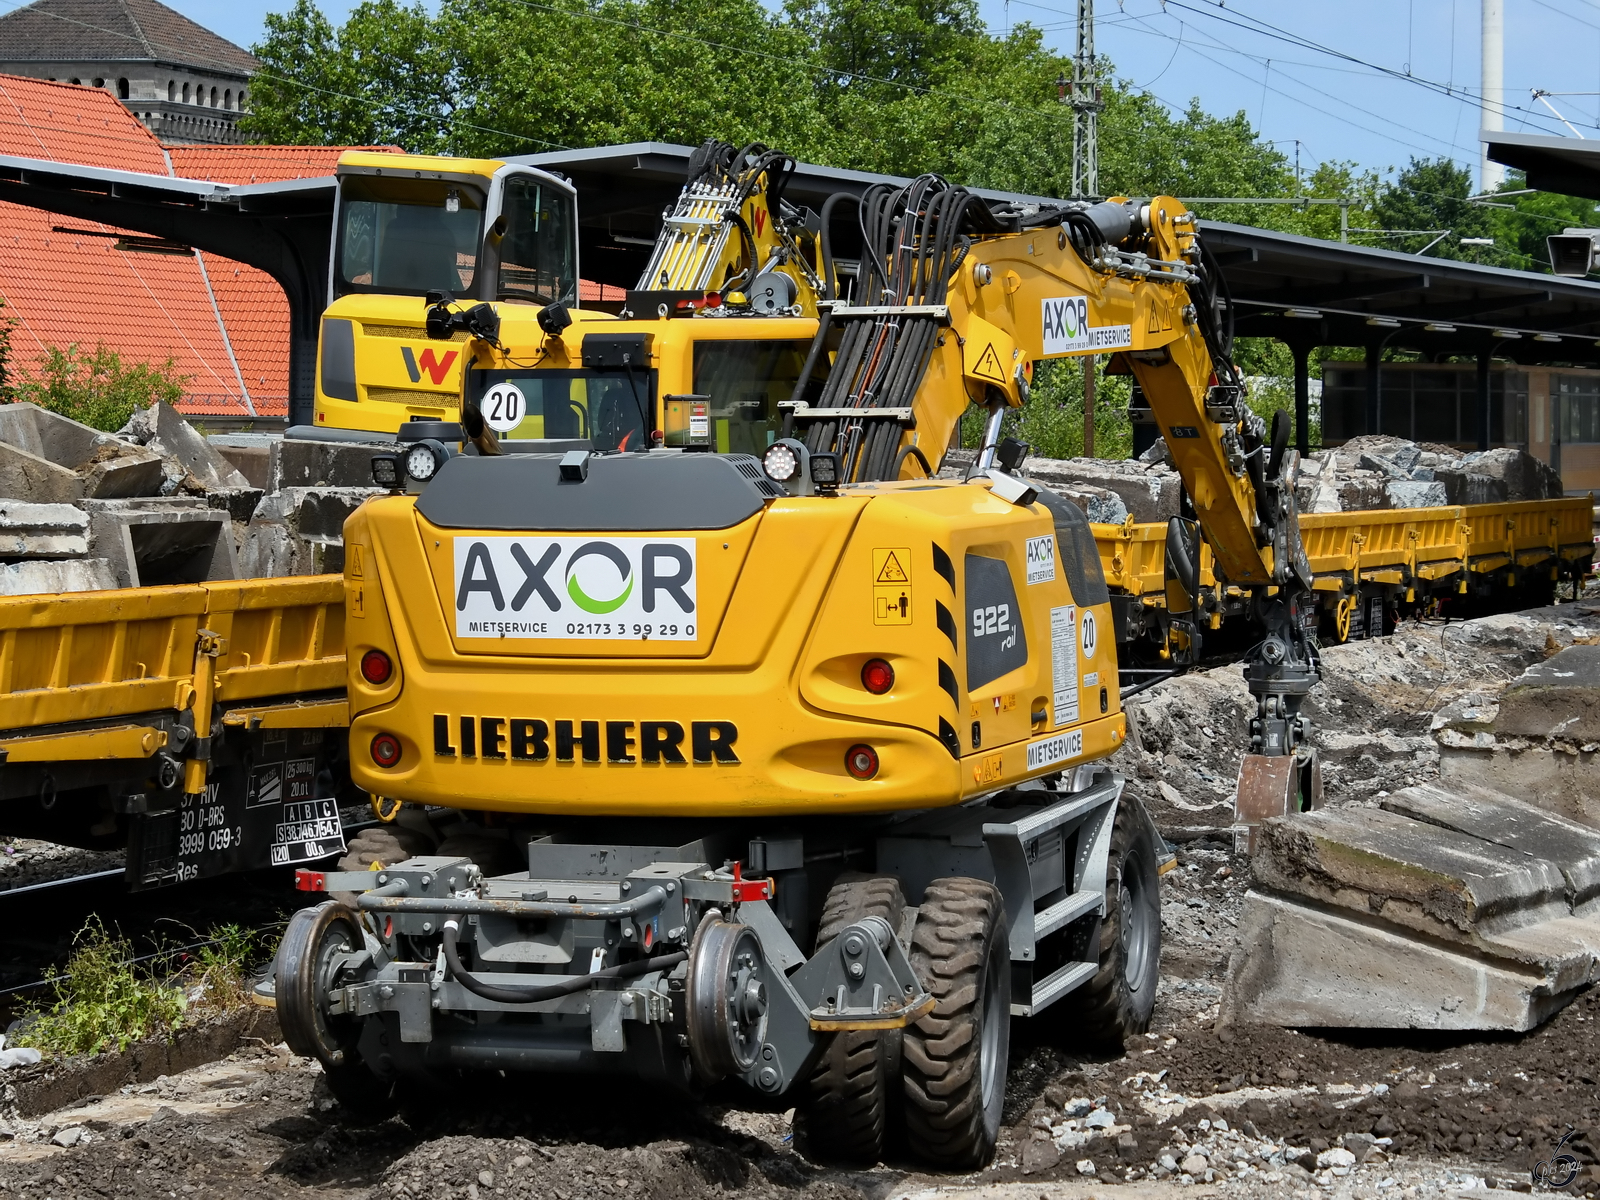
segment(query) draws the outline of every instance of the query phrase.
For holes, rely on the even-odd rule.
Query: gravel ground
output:
[[[1002,1146],[993,1167],[968,1178],[926,1176],[904,1161],[853,1173],[814,1166],[791,1150],[789,1115],[697,1104],[614,1080],[486,1079],[416,1100],[403,1117],[365,1128],[347,1121],[312,1066],[279,1047],[257,1046],[221,1062],[31,1120],[6,1117],[0,1131],[0,1191],[32,1197],[248,1197],[298,1195],[379,1200],[630,1197],[671,1200],[710,1195],[896,1200],[1082,1200],[1086,1197],[1282,1197],[1369,1200],[1528,1191],[1534,1163],[1551,1158],[1563,1133],[1580,1169],[1572,1190],[1600,1191],[1600,992],[1589,992],[1533,1034],[1476,1039],[1212,1027],[1250,866],[1226,834],[1243,688],[1236,666],[1168,682],[1134,703],[1138,739],[1117,761],[1179,844],[1179,868],[1164,879],[1162,981],[1153,1029],[1114,1060],[1081,1056],[1068,1030],[1045,1019],[1016,1022]],[[1462,624],[1406,627],[1393,638],[1329,649],[1314,719],[1326,761],[1330,803],[1358,803],[1437,774],[1427,723],[1433,710],[1467,692],[1491,692],[1557,647],[1600,635],[1593,603]]]

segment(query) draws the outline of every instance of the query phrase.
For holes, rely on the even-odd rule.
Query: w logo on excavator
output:
[[[416,355],[410,346],[403,346],[401,350],[408,375],[412,383],[421,383],[422,373],[426,372],[432,383],[437,386],[443,384],[451,367],[458,355],[458,351],[452,349],[444,354],[442,359],[437,358],[433,346],[423,350],[420,356]]]

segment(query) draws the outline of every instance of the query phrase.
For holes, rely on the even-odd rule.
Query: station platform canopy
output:
[[[1575,366],[1600,366],[1600,284],[1339,243],[1250,227],[1203,221],[1200,228],[1232,291],[1239,335],[1276,338],[1295,345],[1381,346],[1414,350],[1430,358],[1493,355],[1523,362],[1555,362]],[[645,142],[530,155],[518,160],[569,176],[578,189],[584,275],[608,283],[631,288],[646,264],[663,213],[679,193],[693,147],[667,143]],[[800,163],[783,194],[793,203],[819,210],[828,196],[841,190],[859,194],[875,183],[903,184],[904,178]],[[986,199],[1024,203],[1056,203],[1047,197],[975,188]]]
[[[1360,346],[1373,367],[1386,349],[1412,349],[1433,360],[1462,357],[1600,368],[1600,283],[1359,247],[1237,225],[1203,222],[1200,226],[1232,292],[1239,335],[1278,338],[1294,349],[1303,430],[1306,351],[1315,346]],[[243,187],[12,157],[0,157],[0,199],[166,238],[257,266],[278,281],[290,301],[290,407],[300,420],[310,403],[318,321],[325,302],[334,191],[331,177]],[[581,271],[586,279],[626,288],[634,285],[647,262],[662,216],[680,192],[693,146],[644,142],[530,155],[515,159],[570,176],[579,193]],[[905,179],[800,163],[784,191],[788,200],[819,211],[829,195]],[[975,188],[986,200],[1052,204],[1051,198]],[[849,255],[847,222],[836,222],[837,254]],[[1569,143],[1543,150],[1569,156],[1578,149]],[[1558,177],[1561,190],[1579,190],[1567,176]],[[1504,134],[1521,142],[1562,142]]]

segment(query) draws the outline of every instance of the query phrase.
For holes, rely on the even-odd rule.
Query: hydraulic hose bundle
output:
[[[858,215],[864,250],[858,304],[894,308],[945,304],[949,282],[966,256],[972,232],[999,232],[1004,228],[980,199],[934,175],[925,175],[902,187],[875,184],[860,198]],[[845,323],[839,348],[818,402],[819,407],[910,408],[930,361],[939,333],[939,321],[931,315],[889,312],[870,319]],[[808,431],[807,444],[814,451],[834,451],[840,455],[844,480],[863,481],[894,479],[904,458],[899,454],[900,426],[891,420],[844,420],[819,421]],[[831,217],[832,199],[824,210]],[[831,263],[824,274],[832,279]]]

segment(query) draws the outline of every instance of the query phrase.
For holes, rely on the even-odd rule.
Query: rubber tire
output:
[[[348,844],[346,852],[339,860],[337,869],[342,872],[369,871],[375,861],[382,867],[392,866],[409,858],[434,853],[432,841],[421,831],[393,824],[366,827],[357,832]],[[354,909],[356,901],[354,893],[332,892],[332,898]]]
[[[941,1170],[975,1170],[989,1163],[995,1152],[1005,1095],[1010,1026],[1011,963],[1004,908],[999,891],[988,881],[959,877],[934,880],[928,887],[914,928],[910,961],[922,983],[937,1000],[932,1012],[904,1031],[902,1059],[906,1147],[916,1157]]]
[[[884,1157],[893,1117],[889,1036],[869,1031],[843,1031],[830,1036],[796,1100],[794,1127],[796,1149],[813,1162],[841,1165],[873,1165]],[[813,953],[820,952],[851,924],[867,916],[883,917],[898,932],[905,905],[901,884],[896,877],[847,872],[837,879],[827,895]]]
[[[1148,820],[1126,796],[1118,803],[1108,859],[1104,917],[1102,921],[1097,974],[1062,1001],[1059,1007],[1064,1028],[1072,1030],[1074,1039],[1103,1050],[1121,1050],[1126,1040],[1148,1030],[1155,1003],[1159,972],[1161,929],[1157,856]]]

